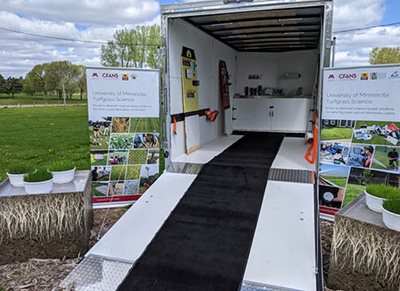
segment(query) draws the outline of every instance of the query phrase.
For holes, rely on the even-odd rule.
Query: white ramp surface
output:
[[[184,154],[171,161],[173,162],[194,163],[201,164],[205,164],[212,160],[215,157],[224,151],[241,138],[244,136],[242,135],[231,135],[227,136],[222,136],[204,145],[199,149],[192,153],[188,155]]]
[[[133,263],[140,257],[146,248],[185,193],[194,180],[197,175],[169,173],[163,173],[157,180],[143,195],[121,218],[85,256],[93,255],[105,258],[124,262]]]
[[[315,239],[313,185],[309,184],[269,181],[267,185],[247,265],[244,277],[244,282],[249,282],[261,285],[276,286],[290,289],[310,291],[316,290],[315,245]]]
[[[271,168],[287,169],[300,170],[304,170],[315,171],[315,164],[308,163],[305,159],[305,155],[308,148],[310,144],[305,144],[304,138],[289,137],[285,137],[281,145],[277,155],[273,163]]]

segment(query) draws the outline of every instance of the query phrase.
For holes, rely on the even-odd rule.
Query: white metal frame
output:
[[[333,2],[329,0],[323,1],[305,0],[286,2],[281,0],[261,1],[257,1],[252,2],[232,3],[226,4],[222,1],[215,1],[196,3],[190,3],[162,6],[162,28],[164,71],[162,86],[164,94],[165,134],[164,150],[168,153],[171,148],[171,129],[170,106],[169,58],[168,34],[169,35],[168,19],[192,16],[197,16],[213,14],[219,14],[239,12],[246,12],[263,10],[273,10],[289,8],[303,8],[319,6],[324,8],[323,13],[324,17],[322,21],[320,40],[320,55],[318,85],[318,89],[316,98],[314,108],[318,110],[318,128],[321,119],[322,77],[322,70],[330,65],[331,36],[332,32]],[[315,229],[316,233],[315,240],[317,248],[316,251],[316,262],[317,290],[323,290],[322,263],[322,258],[320,254],[320,236],[318,179],[316,180],[314,200],[315,220]],[[319,151],[317,148],[316,177],[318,177]],[[171,161],[168,157],[166,161],[167,168]],[[317,138],[320,144],[320,133]]]

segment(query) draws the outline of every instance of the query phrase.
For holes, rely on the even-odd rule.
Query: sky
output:
[[[0,0],[0,28],[10,29],[30,33],[66,38],[95,41],[110,41],[116,29],[126,28],[133,28],[137,25],[160,23],[160,5],[178,3],[183,0],[83,0]],[[101,44],[74,42],[34,37],[5,31],[0,29],[0,73],[4,76],[24,76],[35,64],[59,60],[68,60],[74,63],[93,66],[100,65],[100,52]],[[394,22],[400,22],[400,0],[334,0],[334,12],[333,31],[338,31]],[[365,30],[356,32],[335,34],[337,41],[335,66],[345,66],[364,65],[368,64],[370,50],[377,46],[400,46],[400,26],[395,26]]]

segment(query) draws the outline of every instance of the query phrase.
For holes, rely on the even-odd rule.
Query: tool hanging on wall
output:
[[[215,121],[217,117],[219,112],[217,110],[213,110],[209,109],[210,110],[205,111],[206,119],[209,121],[213,122]]]
[[[177,135],[177,122],[176,117],[173,117],[173,134],[176,135]]]
[[[311,164],[314,164],[316,160],[318,147],[318,126],[317,124],[318,114],[315,110],[314,112],[312,121],[313,127],[313,135],[311,139],[309,140],[310,144],[310,145],[305,155],[305,159]]]

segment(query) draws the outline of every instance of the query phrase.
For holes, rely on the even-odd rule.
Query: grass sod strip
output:
[[[129,165],[146,164],[147,160],[148,150],[131,150],[129,153],[129,158],[128,163]]]
[[[67,195],[37,196],[30,199],[24,199],[24,197],[9,199],[1,199],[0,208],[0,231],[1,229],[0,243],[6,239],[12,240],[21,237],[25,237],[36,238],[42,240],[48,240],[66,233],[74,233],[82,230],[82,218],[84,214],[83,200],[80,195]]]
[[[383,204],[383,208],[390,212],[395,214],[400,215],[400,197],[395,197],[397,198],[392,198],[384,201]]]
[[[366,186],[366,191],[370,194],[376,197],[383,198],[395,198],[399,199],[400,197],[400,189],[396,187],[391,186],[387,186],[383,184],[370,184]]]
[[[172,290],[176,291],[225,290],[239,290],[246,265],[264,193],[270,167],[278,151],[283,135],[271,134],[255,134],[246,136],[204,166],[195,180],[171,214],[144,253],[131,270],[119,287],[118,291],[133,290]]]
[[[124,180],[125,178],[126,170],[126,166],[112,166],[111,173],[111,174],[110,180]]]
[[[130,132],[133,133],[156,133],[160,132],[160,127],[159,118],[131,118]]]
[[[384,290],[398,290],[399,286],[400,268],[400,251],[399,236],[394,236],[389,230],[362,223],[343,217],[337,217],[335,221],[335,227],[332,242],[331,265],[334,264],[335,268],[344,269],[346,273],[353,270],[363,274],[375,274],[378,279],[384,280],[385,284],[392,288]],[[338,278],[329,278],[327,282],[337,280],[341,280]],[[385,232],[390,232],[389,234],[385,234]]]
[[[133,166],[129,166],[127,167],[126,176],[126,180],[136,180],[140,178],[141,168],[141,166],[137,165]]]

